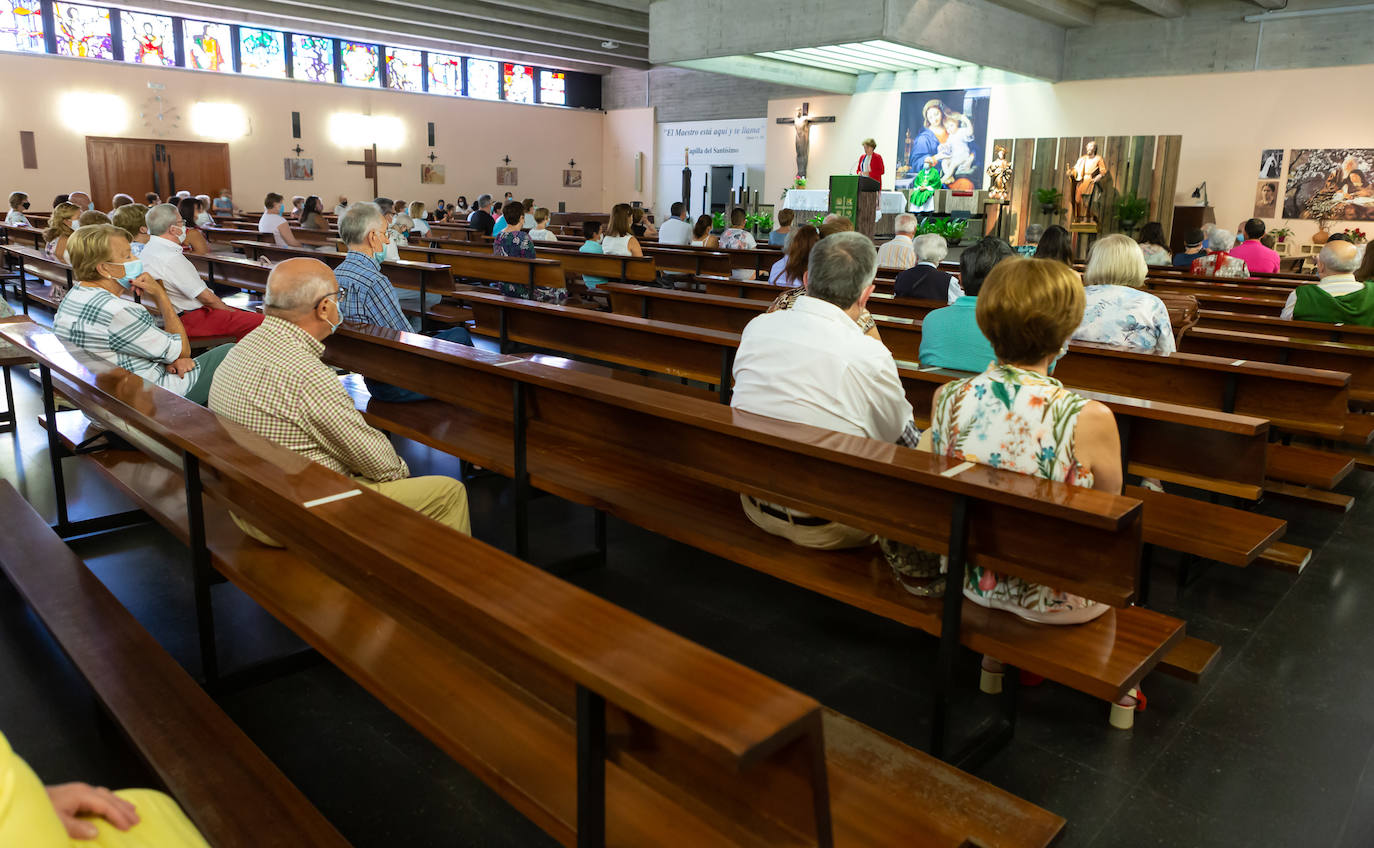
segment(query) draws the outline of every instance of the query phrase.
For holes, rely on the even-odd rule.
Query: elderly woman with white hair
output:
[[[1139,244],[1123,234],[1113,234],[1100,239],[1092,247],[1084,275],[1086,301],[1083,319],[1072,335],[1073,340],[1099,343],[1137,352],[1171,354],[1176,348],[1167,306],[1157,297],[1143,290],[1148,268]]]
[[[1231,255],[1229,251],[1235,246],[1235,236],[1231,231],[1214,227],[1207,236],[1206,246],[1208,254],[1192,261],[1190,272],[1196,275],[1233,278],[1248,278],[1250,274],[1249,268],[1242,258]]]
[[[896,216],[894,223],[895,231],[894,237],[879,248],[877,259],[879,267],[903,270],[911,268],[918,260],[913,244],[913,237],[917,228],[917,221],[914,215],[905,212]]]
[[[894,284],[894,296],[927,300],[944,300],[951,303],[965,294],[958,280],[951,274],[941,271],[938,267],[948,254],[948,246],[945,237],[929,232],[914,239],[913,248],[917,262],[914,266],[898,274]]]

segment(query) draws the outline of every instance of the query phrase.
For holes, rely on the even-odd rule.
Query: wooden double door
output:
[[[125,191],[141,203],[146,192],[154,191],[164,200],[179,190],[216,197],[222,188],[231,187],[228,143],[219,142],[200,142],[146,139],[87,137],[86,142],[91,192],[96,208],[106,208],[114,194]]]

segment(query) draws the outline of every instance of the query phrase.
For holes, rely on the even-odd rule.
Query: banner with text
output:
[[[683,167],[691,168],[691,184],[688,190],[688,207],[694,217],[709,207],[708,180],[716,182],[711,188],[712,196],[742,185],[761,190],[766,159],[766,117],[760,118],[658,123],[656,160],[658,167],[655,209],[659,221],[665,220],[671,203],[683,199]],[[731,169],[730,186],[725,186],[725,166]]]

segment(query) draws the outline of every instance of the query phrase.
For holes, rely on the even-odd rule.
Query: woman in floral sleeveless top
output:
[[[932,451],[946,456],[1078,486],[1120,493],[1122,482],[1119,435],[1111,413],[1104,405],[1075,394],[1049,375],[1049,367],[1066,352],[1068,340],[1084,315],[1085,295],[1079,276],[1063,263],[1032,259],[1006,259],[986,278],[978,299],[976,321],[997,355],[997,362],[981,374],[945,385],[935,395],[930,431]],[[1078,624],[1100,616],[1109,607],[1057,589],[970,565],[963,590],[966,597],[982,606],[1008,611],[1028,620],[1048,624]],[[1000,690],[1001,665],[993,658],[984,658],[983,690]],[[1128,726],[1130,714],[1137,706],[1134,690],[1113,713],[1113,724]]]

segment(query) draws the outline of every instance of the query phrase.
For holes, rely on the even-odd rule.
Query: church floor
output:
[[[1194,584],[1179,592],[1172,560],[1162,556],[1152,587],[1155,607],[1185,619],[1190,633],[1221,644],[1222,656],[1202,686],[1156,675],[1146,680],[1150,704],[1130,733],[1109,730],[1105,704],[1051,684],[1023,691],[1015,741],[975,773],[1068,819],[1063,848],[1149,846],[1283,846],[1363,848],[1374,844],[1374,676],[1366,665],[1374,640],[1368,613],[1374,609],[1374,475],[1357,471],[1341,488],[1362,498],[1347,516],[1274,501],[1264,511],[1290,519],[1289,541],[1316,549],[1313,562],[1299,579],[1273,570],[1205,566]],[[929,700],[924,681],[934,659],[934,640],[611,519],[609,565],[574,578],[585,588],[817,698],[823,703],[915,745],[924,745]],[[355,845],[545,846],[555,843],[334,668],[322,663],[219,699],[225,710]],[[47,783],[79,779],[116,786],[150,783],[135,757],[97,708],[88,690],[6,582],[0,582],[0,727]],[[194,674],[198,661],[185,549],[159,528],[149,525],[75,543],[79,553],[164,646]],[[51,520],[54,508],[36,387],[26,376],[15,374],[21,425],[17,437],[0,435],[0,472]],[[214,589],[222,665],[229,668],[300,646],[293,636],[229,584]],[[532,504],[535,562],[586,549],[591,542],[591,512],[546,495]],[[474,529],[482,540],[510,549],[507,482],[489,476],[470,483]],[[74,518],[123,508],[120,497],[79,461],[66,461]],[[994,704],[976,692],[976,657],[967,654],[960,663],[962,725],[991,714]],[[414,473],[457,473],[456,460],[405,444]]]

